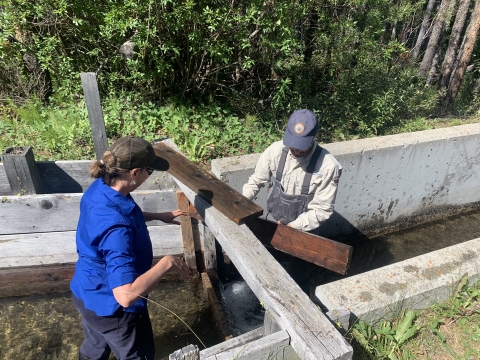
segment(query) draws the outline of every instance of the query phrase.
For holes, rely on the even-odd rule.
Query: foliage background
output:
[[[447,115],[477,115],[479,107],[478,93],[474,90],[478,81],[478,70],[468,73],[454,107],[447,110],[441,106],[442,90],[428,85],[417,75],[418,64],[409,58],[422,20],[425,1],[351,0],[338,1],[318,0],[291,1],[269,0],[149,0],[140,2],[131,0],[90,0],[74,2],[70,0],[0,0],[0,116],[1,148],[35,142],[35,153],[45,158],[91,158],[93,153],[80,78],[80,72],[97,72],[109,139],[133,133],[149,139],[164,135],[172,137],[192,159],[205,161],[214,157],[262,151],[271,141],[281,138],[289,113],[298,108],[310,108],[319,116],[321,122],[320,141],[330,141],[386,134],[415,120]],[[133,47],[133,54],[119,54],[120,46],[130,41]],[[478,48],[471,59],[474,64],[478,61]]]

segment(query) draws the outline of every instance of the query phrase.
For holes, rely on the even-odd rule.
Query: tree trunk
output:
[[[426,82],[427,85],[430,85],[435,82],[434,81],[436,73],[437,68],[441,54],[441,49],[439,48],[437,48],[437,50],[432,61],[432,63],[429,71],[428,74]]]
[[[480,26],[480,0],[476,0],[475,6],[470,18],[470,21],[466,31],[462,47],[459,53],[459,60],[450,80],[445,101],[447,106],[451,105],[456,97],[463,80],[464,75],[472,54],[475,43]]]
[[[456,56],[461,38],[462,33],[465,23],[470,3],[470,0],[460,0],[459,7],[457,11],[455,21],[453,25],[447,50],[444,59],[440,75],[439,82],[439,86],[442,88],[447,88],[449,81],[454,65]]]
[[[436,51],[437,46],[439,42],[440,36],[444,27],[446,14],[451,1],[457,2],[454,0],[442,0],[433,28],[423,59],[418,71],[418,76],[425,76],[430,68]]]
[[[415,60],[418,58],[425,35],[429,26],[431,13],[435,4],[436,0],[429,0],[427,6],[423,20],[419,31],[413,53],[412,54],[412,59]]]

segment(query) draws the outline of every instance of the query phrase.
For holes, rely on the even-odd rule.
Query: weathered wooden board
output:
[[[231,349],[213,356],[204,358],[201,355],[201,359],[210,360],[229,360],[233,359],[240,360],[260,360],[267,359],[278,360],[282,359],[294,360],[290,357],[284,357],[284,350],[289,346],[290,338],[286,330],[282,330],[272,334],[261,338],[257,340],[236,348]]]
[[[83,194],[72,194],[53,194],[18,196],[8,196],[0,199],[0,235],[32,233],[76,230],[79,216],[79,204]],[[154,212],[163,212],[173,210],[177,208],[176,196],[174,191],[137,191],[131,194],[142,210]],[[159,221],[151,221],[148,225],[164,225]]]
[[[63,193],[83,193],[90,185],[95,180],[88,175],[88,169],[93,160],[77,160],[75,161],[54,161],[36,162],[39,174],[43,187],[44,194]],[[176,188],[176,184],[170,175],[166,172],[154,171],[154,173],[140,186],[137,191],[150,190],[171,190]],[[2,163],[0,162],[0,196],[18,195],[11,190],[9,182]]]
[[[36,294],[43,294],[65,292],[70,291],[69,285],[74,272],[75,264],[63,264],[59,265],[44,265],[40,266],[0,269],[0,298],[19,296],[26,296]],[[180,279],[177,273],[173,272],[168,272],[162,279],[162,281],[179,281]],[[161,257],[154,259],[153,264],[159,261]]]
[[[180,216],[181,230],[182,235],[183,239],[184,251],[184,255],[185,261],[189,268],[195,270],[197,269],[196,259],[195,252],[195,248],[191,218],[187,215],[183,216],[184,215]],[[177,198],[178,208],[183,211],[188,212],[189,205],[189,201],[183,192],[177,190],[176,194]]]
[[[107,138],[105,125],[97,81],[97,74],[94,72],[87,72],[89,73],[81,72],[81,79],[83,88],[84,96],[90,122],[91,131],[92,135],[97,159],[100,160],[108,147],[108,138]]]
[[[226,340],[233,338],[232,334],[227,322],[221,305],[217,297],[209,275],[207,272],[201,273],[202,283],[205,290],[209,299],[211,312],[212,311],[216,326],[221,332]]]
[[[210,204],[218,209],[229,218],[237,224],[243,224],[247,219],[260,216],[263,212],[262,208],[211,174],[201,169],[182,155],[160,141],[153,146],[157,155],[167,160],[170,165],[168,172],[177,179],[186,185]]]
[[[41,266],[25,268],[0,269],[0,298],[18,296],[25,296],[35,294],[44,294],[69,291],[69,284],[73,275],[75,264],[57,265],[52,266]]]
[[[179,187],[187,196],[199,213],[248,285],[283,330],[287,330],[291,340],[291,345],[300,358],[305,360],[330,359],[351,359],[353,354],[352,348],[317,307],[291,278],[285,270],[273,257],[249,229],[246,225],[238,226],[216,208],[211,206],[206,200],[176,178]],[[171,148],[176,146],[170,141],[166,141]]]
[[[265,246],[274,248],[294,256],[341,274],[345,274],[350,264],[352,253],[352,247],[348,245],[315,235],[294,229],[285,225],[277,224],[273,222],[258,218],[247,219],[246,224],[252,232]],[[202,219],[196,209],[190,204],[188,211],[190,216],[197,219]]]
[[[12,191],[4,168],[3,163],[0,162],[0,196],[11,195],[12,195]]]
[[[32,148],[28,145],[23,147],[11,147],[7,149],[2,154],[2,162],[11,188],[14,193],[21,194],[39,194],[43,193],[43,188],[42,184],[35,161]]]
[[[76,262],[78,257],[76,252],[75,235],[76,231],[67,231],[63,232],[38,233],[24,234],[0,235],[0,268],[35,266],[39,265],[73,263]],[[180,226],[171,224],[161,226],[149,226],[148,228],[152,242],[154,256],[177,255],[183,254],[183,244]]]
[[[259,339],[263,337],[264,333],[264,328],[260,327],[251,331],[228,340],[221,343],[200,351],[200,355],[201,359],[211,358],[215,359],[214,356],[227,351],[233,349],[243,346],[248,346],[249,343]]]

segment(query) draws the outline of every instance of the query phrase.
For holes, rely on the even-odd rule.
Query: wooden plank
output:
[[[177,179],[186,185],[210,204],[218,209],[229,218],[237,224],[243,224],[247,219],[257,217],[263,214],[263,209],[252,201],[248,199],[211,174],[201,169],[178,152],[161,142],[157,142],[153,146],[157,155],[167,160],[170,165],[168,172]]]
[[[22,267],[76,262],[78,257],[76,249],[75,231],[25,234],[0,235],[0,268]],[[183,255],[183,246],[180,226],[172,224],[160,226],[149,226],[148,228],[151,238],[154,257],[169,255]]]
[[[6,149],[4,153],[2,153],[2,160],[4,167],[11,189],[14,194],[38,194],[43,192],[42,184],[34,158],[33,151],[29,145],[24,147],[13,147]]]
[[[257,218],[258,219],[250,219],[247,223],[248,227],[265,246],[271,247],[307,261],[344,275],[346,273],[351,261],[352,251],[352,247],[348,245],[329,239],[289,227],[288,226]]]
[[[69,284],[73,275],[75,264],[57,264],[53,266],[42,266],[26,268],[0,269],[0,298],[18,296],[25,296],[35,294],[44,294],[69,291]]]
[[[90,72],[89,73],[81,72],[81,78],[88,115],[90,123],[95,150],[97,160],[100,160],[108,147],[108,139],[106,133],[105,125],[98,87],[96,73]]]
[[[264,333],[264,328],[260,327],[251,331],[228,340],[221,343],[200,351],[200,359],[212,358],[216,355],[232,349],[247,345],[248,344],[263,337]]]
[[[202,360],[229,360],[233,359],[240,360],[244,360],[283,359],[294,360],[290,357],[288,358],[284,357],[284,350],[289,346],[290,338],[286,330],[282,330],[272,334],[261,338],[255,341],[249,343],[213,356],[205,358],[201,357]]]
[[[200,224],[201,228],[200,232],[203,240],[204,252],[204,262],[206,270],[212,269],[216,270],[216,266],[217,262],[216,259],[215,240],[214,236],[203,221]]]
[[[347,271],[350,265],[353,248],[351,246],[322,237],[291,228],[285,225],[279,224],[259,218],[252,218],[247,221],[246,224],[255,236],[267,247],[271,247],[307,261],[344,275]],[[193,206],[189,206],[189,216],[199,219],[201,217]]]
[[[14,268],[8,269],[0,269],[0,298],[20,296],[27,296],[37,294],[41,295],[44,294],[64,292],[70,292],[69,284],[73,275],[75,264],[56,264],[52,265]],[[178,273],[172,272],[166,274],[161,281],[180,281]],[[154,258],[153,264],[157,263],[162,257]]]
[[[189,268],[196,270],[197,268],[195,252],[195,247],[194,243],[192,225],[191,218],[187,215],[183,216],[183,214],[180,218],[182,238],[183,238],[184,254],[185,261]],[[178,209],[188,212],[189,206],[189,201],[183,192],[177,191],[176,193],[178,205]]]
[[[189,345],[169,355],[169,360],[198,360],[199,358],[199,350],[197,346],[195,345]]]
[[[79,204],[83,194],[79,193],[75,194],[52,194],[17,196],[4,196],[0,202],[0,235],[30,233],[64,231],[76,230],[79,216]],[[170,211],[177,208],[177,204],[175,192],[166,190],[158,191],[137,191],[132,193],[132,196],[143,211],[159,212]],[[153,221],[148,223],[150,225],[164,225],[161,221]]]
[[[176,180],[180,188],[187,196],[227,254],[232,260],[240,274],[257,297],[264,305],[265,309],[271,313],[275,320],[283,330],[288,330],[291,338],[291,345],[300,358],[306,360],[327,359],[351,359],[353,354],[352,348],[317,307],[291,278],[283,268],[265,248],[245,224],[238,226],[203,198],[177,178]],[[172,141],[166,141],[170,147],[176,147]]]
[[[206,272],[201,273],[202,283],[210,302],[210,308],[213,314],[215,320],[216,326],[222,333],[226,341],[233,338],[232,334],[227,322],[221,305],[217,297],[209,276],[210,275]]]

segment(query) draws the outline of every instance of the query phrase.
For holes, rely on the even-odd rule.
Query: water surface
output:
[[[79,347],[83,340],[83,333],[80,320],[80,316],[74,307],[71,298],[71,293],[61,293],[42,296],[36,295],[25,297],[6,298],[0,299],[0,359],[11,360],[77,360]],[[188,324],[207,347],[211,346],[223,341],[221,334],[213,322],[208,300],[200,281],[184,282],[169,282],[160,283],[150,295],[149,310],[155,338],[157,360],[166,360],[170,354],[179,349],[190,344],[194,344],[203,349],[200,342],[180,320],[162,307],[166,308],[176,314]]]

